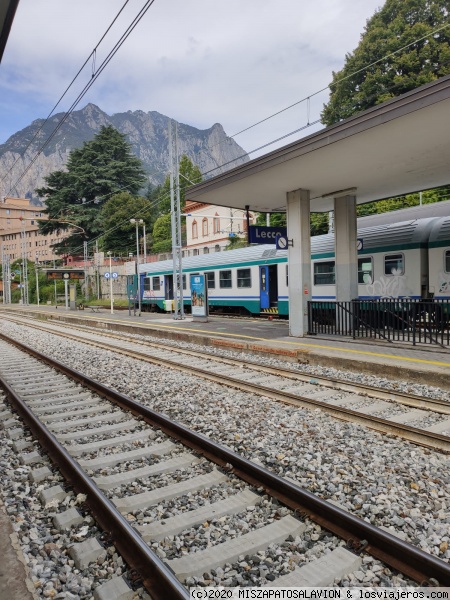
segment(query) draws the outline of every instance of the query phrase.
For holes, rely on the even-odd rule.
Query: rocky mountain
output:
[[[35,197],[34,190],[44,184],[43,178],[53,171],[63,169],[71,150],[82,146],[84,142],[92,140],[103,125],[111,125],[125,135],[135,154],[143,163],[151,183],[156,184],[163,182],[169,170],[168,139],[168,117],[157,112],[131,111],[109,115],[93,104],[89,104],[82,109],[71,113],[67,120],[56,130],[58,125],[64,117],[64,113],[56,114],[46,122],[42,119],[34,120],[32,124],[10,137],[4,144],[0,145],[0,171],[3,175],[0,185],[0,195],[16,195],[20,197]],[[200,130],[189,125],[178,123],[178,144],[180,156],[185,153],[200,169],[204,173],[210,172],[206,177],[216,175],[249,160],[244,150],[231,138],[227,137],[221,125],[217,123],[207,130]]]

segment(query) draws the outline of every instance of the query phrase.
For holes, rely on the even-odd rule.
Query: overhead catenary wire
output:
[[[1,184],[14,167],[21,157],[22,158],[28,149],[48,122],[56,109],[75,82],[91,58],[93,58],[93,71],[92,76],[94,76],[96,51],[119,17],[130,0],[125,0],[125,1],[122,7],[116,15],[113,20],[97,43],[93,50],[78,71],[64,91],[44,121],[36,131],[31,139],[25,148],[11,166],[7,172],[0,181]]]
[[[11,185],[8,193],[17,186],[35,162],[44,149],[50,142],[84,96],[106,67],[123,44],[149,9],[156,0],[147,0],[145,4],[122,35],[118,41],[101,64],[91,79],[85,86],[58,124],[52,133],[37,151],[30,163],[15,182]]]

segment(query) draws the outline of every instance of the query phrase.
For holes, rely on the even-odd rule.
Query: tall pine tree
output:
[[[40,223],[39,230],[45,234],[67,230],[74,231],[61,244],[53,246],[58,254],[79,253],[82,242],[96,237],[103,232],[104,226],[101,216],[102,205],[114,194],[125,191],[134,196],[142,188],[146,180],[145,172],[139,159],[132,154],[130,146],[123,135],[110,125],[102,128],[92,141],[84,143],[82,147],[71,152],[67,164],[67,171],[55,171],[45,178],[45,186],[36,190],[37,194],[44,199],[47,207],[45,211],[50,220]]]

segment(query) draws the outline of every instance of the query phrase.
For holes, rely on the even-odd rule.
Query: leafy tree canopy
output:
[[[200,169],[185,155],[183,155],[180,160],[179,166],[180,198],[180,204],[182,212],[185,206],[185,197],[186,189],[191,186],[202,181],[202,175]],[[161,215],[170,211],[171,206],[170,195],[170,177],[167,176],[161,190],[161,200],[159,204],[159,211]],[[174,180],[174,186],[177,184]]]
[[[152,193],[159,193],[159,198],[157,208],[157,214],[161,215],[155,221],[152,234],[153,240],[152,251],[156,253],[168,252],[172,251],[171,221],[170,210],[171,210],[170,189],[170,177],[168,176],[162,186],[157,190]],[[179,169],[180,197],[180,204],[181,212],[183,212],[185,207],[185,199],[186,189],[192,185],[202,181],[202,176],[199,167],[195,165],[185,154],[180,158]],[[182,218],[182,227],[185,222],[185,218]],[[174,188],[176,183],[174,180]]]
[[[450,44],[449,5],[448,0],[387,0],[384,6],[369,19],[356,51],[347,55],[344,68],[337,73],[333,72],[330,100],[324,107],[321,117],[322,122],[326,125],[331,125],[367,109],[439,78],[450,73]]]
[[[71,152],[67,164],[67,171],[55,171],[45,178],[45,186],[36,190],[37,195],[45,199],[47,208],[44,212],[48,215],[50,220],[39,224],[40,233],[46,234],[73,229],[73,233],[60,244],[53,246],[58,254],[79,253],[83,241],[92,239],[100,235],[104,228],[100,209],[112,194],[122,191],[126,191],[135,196],[145,183],[146,176],[140,160],[132,154],[130,145],[126,141],[124,136],[111,126],[102,128],[92,141],[84,143],[82,147]]]
[[[153,230],[153,244],[152,249],[154,253],[172,252],[171,220],[171,213],[167,213],[160,216],[156,221]]]
[[[136,254],[136,228],[135,224],[130,223],[130,219],[134,218],[143,220],[147,230],[151,222],[151,217],[149,214],[149,203],[147,199],[143,197],[134,197],[127,191],[116,194],[106,201],[101,210],[100,214],[100,218],[105,233],[102,237],[100,243],[102,250],[107,251],[111,251],[116,256],[126,256],[130,253]],[[139,237],[144,231],[139,230]]]

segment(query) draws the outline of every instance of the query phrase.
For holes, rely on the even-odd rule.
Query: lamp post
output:
[[[139,253],[139,236],[138,229],[139,225],[144,226],[144,221],[141,219],[138,220],[133,218],[129,220],[131,224],[135,224],[136,228],[136,245],[137,253],[136,257],[137,265],[137,278],[138,300],[138,315],[141,316],[141,288],[140,281],[139,264],[140,260]]]
[[[111,261],[112,253],[113,252],[109,251],[107,253],[109,257],[109,270],[110,290],[110,300],[111,314],[114,314],[113,305],[113,291],[112,278],[112,274]]]

